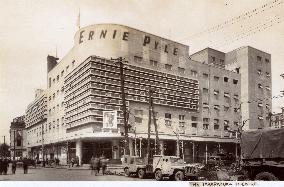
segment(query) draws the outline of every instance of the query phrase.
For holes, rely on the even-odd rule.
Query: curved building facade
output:
[[[188,46],[122,25],[112,24],[99,24],[85,27],[77,31],[74,38],[74,46],[58,63],[56,59],[49,58],[48,81],[48,86],[45,92],[47,101],[47,120],[42,126],[44,145],[30,145],[32,157],[41,149],[47,158],[59,158],[63,164],[74,157],[78,157],[80,163],[89,163],[91,155],[103,155],[115,162],[124,154],[124,128],[123,123],[120,69],[114,59],[121,57],[125,58],[124,72],[126,105],[128,113],[130,155],[145,155],[148,128],[149,100],[148,90],[154,89],[153,99],[156,119],[162,151],[166,155],[174,155],[178,152],[187,161],[191,162],[202,161],[208,155],[223,152],[235,154],[239,154],[237,134],[233,132],[241,121],[241,116],[237,109],[240,104],[241,88],[240,73],[233,71],[225,70],[225,53],[210,51],[210,56],[215,55],[219,63],[210,63],[203,61],[204,53],[196,54],[190,57]],[[151,145],[155,144],[154,125],[151,126]],[[180,144],[180,151],[177,151],[177,136],[179,136]],[[156,153],[153,148],[152,154]]]

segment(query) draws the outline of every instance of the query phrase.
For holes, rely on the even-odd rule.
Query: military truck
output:
[[[132,156],[126,155],[122,157],[124,158],[123,159],[122,163],[124,170],[124,172],[125,176],[130,177],[128,176],[134,175],[138,176],[141,179],[145,178],[148,175],[152,175],[153,173],[152,165],[148,164],[146,164],[145,159],[142,158],[138,156]]]
[[[193,180],[197,180],[197,173],[199,173],[195,170],[198,168],[194,165],[188,165],[184,163],[183,159],[180,158],[175,156],[170,156],[154,155],[153,160],[153,168],[155,179],[159,181],[164,179],[162,178],[166,177],[170,177],[169,178],[177,181],[181,181],[187,179]]]
[[[284,180],[284,128],[280,129],[262,129],[251,131],[246,131],[242,132],[241,141],[241,168],[251,180],[265,180],[269,181],[276,180]]]
[[[171,179],[178,181],[187,179],[190,180],[198,180],[198,167],[194,164],[185,164],[181,158],[174,156],[170,156],[154,155],[152,159],[148,162],[142,158],[137,156],[133,156],[125,155],[122,162],[124,169],[124,174],[128,177],[132,175],[138,176],[141,179],[148,177],[152,177],[154,176],[156,180],[160,181],[167,177]],[[152,164],[145,164],[150,163]]]

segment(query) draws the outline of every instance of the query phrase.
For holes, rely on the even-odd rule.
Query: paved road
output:
[[[98,176],[92,175],[91,176],[90,170],[71,170],[65,169],[45,168],[29,169],[28,174],[23,174],[23,169],[19,168],[18,167],[15,175],[11,175],[11,170],[9,170],[7,175],[0,175],[0,181],[133,181],[142,180],[135,177],[128,177],[113,175],[105,175],[99,174]],[[141,179],[144,181],[153,181],[153,179]]]

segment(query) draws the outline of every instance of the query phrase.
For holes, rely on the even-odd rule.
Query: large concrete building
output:
[[[26,145],[29,151],[29,156],[38,159],[42,159],[43,154],[42,153],[44,142],[44,135],[47,124],[47,99],[46,92],[45,90],[37,89],[35,93],[35,100],[31,103],[28,106],[26,110],[25,121],[26,125],[27,137]]]
[[[251,47],[242,47],[237,49],[226,54],[226,69],[233,70],[241,74],[241,96],[242,100],[241,104],[242,120],[248,120],[243,129],[246,130],[251,129],[264,128],[269,126],[270,122],[270,117],[269,115],[272,111],[272,99],[271,101],[272,94],[271,89],[272,85],[271,72],[271,55],[267,53]]]
[[[120,71],[119,67],[112,58],[122,57],[126,59],[124,71],[126,102],[129,118],[130,154],[145,156],[149,108],[148,103],[149,89],[154,89],[154,101],[155,115],[163,155],[175,155],[177,151],[176,139],[178,134],[180,141],[180,155],[190,162],[203,160],[206,156],[219,152],[238,154],[238,140],[234,131],[242,121],[239,108],[242,101],[242,74],[236,71],[230,60],[226,62],[227,54],[209,48],[189,56],[189,47],[182,44],[125,26],[113,24],[98,24],[82,28],[75,34],[74,45],[67,55],[58,62],[56,58],[48,56],[48,88],[28,107],[27,111],[32,117],[38,109],[31,110],[36,104],[41,102],[40,113],[43,117],[36,120],[27,122],[29,146],[33,157],[42,154],[42,148],[46,157],[50,158],[57,157],[65,164],[68,159],[78,156],[80,163],[88,163],[92,155],[104,155],[112,160],[119,160],[124,153],[124,134],[120,80]],[[152,124],[151,138],[153,146],[155,142],[154,128]],[[156,153],[153,147],[152,154]],[[268,81],[265,86],[270,86]],[[45,114],[43,107],[47,109]]]

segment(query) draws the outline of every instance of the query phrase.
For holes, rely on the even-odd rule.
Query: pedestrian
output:
[[[75,159],[76,163],[76,166],[79,167],[79,158],[80,157],[76,156],[76,161]]]
[[[100,160],[101,162],[100,157],[96,157],[98,158],[98,163],[97,170],[99,175],[101,164]]]
[[[23,164],[24,174],[27,174],[28,172],[28,161],[26,157],[23,159]]]
[[[104,176],[107,166],[107,162],[108,160],[103,156],[100,161],[100,162],[102,169],[102,173]]]
[[[91,174],[92,176],[95,171],[95,159],[93,155],[91,158],[90,164],[91,168]]]
[[[17,163],[16,160],[13,160],[12,163],[12,174],[15,174],[16,170]]]
[[[8,168],[9,164],[7,159],[5,158],[2,162],[2,169],[3,167],[2,171],[4,175],[7,175]]]
[[[71,165],[73,168],[74,164],[74,158],[72,156],[71,161]]]
[[[91,174],[93,174],[94,171],[96,176],[97,175],[99,171],[99,158],[96,156],[94,159],[93,156],[91,160],[92,166],[92,170]]]
[[[3,161],[1,157],[0,159],[0,175],[2,175],[3,171]]]

